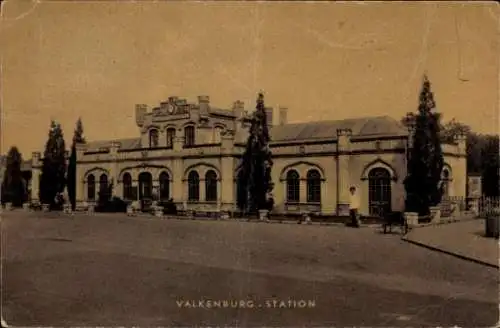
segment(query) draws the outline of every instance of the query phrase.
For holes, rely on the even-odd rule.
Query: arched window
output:
[[[168,128],[167,131],[166,135],[167,139],[167,143],[166,144],[168,148],[173,148],[174,141],[176,132],[175,128]]]
[[[214,144],[218,144],[221,143],[222,135],[223,128],[218,126],[213,129],[213,142]]]
[[[185,146],[193,146],[195,143],[195,131],[194,126],[188,126],[184,128],[185,142]]]
[[[168,200],[170,197],[170,181],[169,176],[167,172],[162,172],[159,177],[160,196],[160,200]]]
[[[320,203],[321,201],[321,176],[317,169],[312,169],[308,171],[307,176],[307,202],[310,203]]]
[[[151,129],[149,132],[149,143],[151,148],[158,147],[159,142],[159,138],[158,131],[157,129]]]
[[[126,200],[132,200],[132,178],[130,173],[125,173],[123,176],[123,198]]]
[[[450,174],[448,170],[449,169],[444,169],[442,173],[442,183],[443,197],[447,197],[449,196],[449,192]]]
[[[106,195],[108,191],[108,179],[107,175],[103,173],[103,174],[100,175],[99,182],[99,194]]]
[[[93,174],[89,174],[87,178],[87,199],[90,200],[95,200],[96,192],[95,177]]]
[[[299,175],[296,170],[291,170],[289,171],[288,171],[286,176],[287,194],[287,202],[290,203],[298,203],[300,200],[300,180]]]
[[[199,176],[197,172],[195,171],[191,171],[188,176],[188,200],[191,201],[195,202],[199,201]]]
[[[369,207],[370,215],[382,216],[386,213],[391,213],[391,179],[389,171],[387,169],[378,167],[371,170],[368,175],[369,185]]]
[[[211,170],[208,170],[205,176],[205,198],[207,202],[213,202],[217,201],[217,175],[215,171]]]

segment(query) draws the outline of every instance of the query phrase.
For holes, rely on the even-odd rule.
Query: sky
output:
[[[11,146],[16,145],[27,159],[33,151],[43,151],[52,118],[61,123],[68,145],[71,140],[76,120],[82,118],[87,141],[137,137],[139,133],[134,117],[135,104],[147,104],[152,107],[171,96],[177,96],[196,103],[198,95],[208,95],[213,106],[229,109],[234,101],[243,100],[248,111],[254,109],[257,92],[264,92],[266,105],[288,107],[288,122],[300,122],[369,116],[388,115],[398,119],[410,111],[416,111],[423,73],[429,74],[437,105],[445,121],[455,118],[482,133],[497,133],[499,129],[499,56],[500,8],[493,2],[454,3],[450,2],[409,3],[271,2],[57,1],[5,0],[2,5],[0,29],[1,75],[1,153],[6,153]]]

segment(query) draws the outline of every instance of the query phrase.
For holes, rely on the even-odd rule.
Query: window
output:
[[[87,178],[87,199],[90,200],[95,200],[96,187],[95,184],[95,176],[92,174],[90,174]]]
[[[158,132],[159,131],[155,129],[151,129],[149,132],[149,140],[150,148],[153,148],[158,147],[159,141]]]
[[[299,174],[294,170],[289,170],[286,177],[287,193],[287,202],[292,203],[298,203],[300,200],[300,183]]]
[[[221,142],[221,140],[223,128],[221,127],[215,127],[213,130],[213,143],[216,144],[222,143]]]
[[[442,179],[442,185],[443,197],[445,198],[449,196],[449,190],[450,174],[448,170],[446,169],[443,170]]]
[[[207,202],[213,202],[217,201],[217,175],[215,171],[211,170],[210,170],[206,173],[205,178],[205,190],[206,192],[205,197]]]
[[[107,195],[108,189],[108,179],[106,174],[101,174],[100,178],[99,179],[99,194],[102,195]]]
[[[308,171],[307,176],[307,202],[310,203],[320,203],[321,201],[321,176],[317,169],[312,169]]]
[[[185,140],[185,146],[193,146],[195,143],[195,131],[194,126],[188,126],[184,128]]]
[[[130,174],[131,173],[125,173],[123,176],[123,198],[126,200],[132,200],[132,178]]]
[[[195,171],[191,171],[188,176],[188,200],[191,201],[195,201],[193,202],[199,201],[199,176],[197,172]]]
[[[166,146],[170,148],[173,148],[175,137],[176,132],[175,128],[168,128],[167,131],[167,141]]]
[[[170,184],[169,186],[170,181],[169,176],[167,172],[162,172],[159,177],[160,200],[168,200],[170,197]]]

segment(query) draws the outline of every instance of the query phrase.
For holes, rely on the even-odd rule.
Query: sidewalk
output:
[[[447,224],[430,226],[412,229],[407,235],[401,239],[411,243],[437,251],[445,253],[467,260],[475,262],[492,267],[499,268],[499,243],[497,239],[484,237],[485,223],[483,219],[472,220]]]

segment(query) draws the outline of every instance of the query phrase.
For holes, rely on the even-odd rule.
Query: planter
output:
[[[63,212],[66,214],[71,214],[72,212],[71,204],[64,204],[63,207]]]
[[[50,208],[49,204],[42,204],[42,211],[44,212],[48,212]]]
[[[485,233],[486,237],[495,238],[499,238],[499,229],[500,217],[497,213],[496,215],[488,215],[485,220]]]
[[[429,208],[430,212],[430,215],[431,223],[439,223],[441,220],[441,210],[439,206],[433,206]]]
[[[11,211],[12,209],[12,204],[11,202],[7,202],[5,205],[5,210],[7,211]]]
[[[30,212],[30,204],[28,203],[23,203],[22,207],[24,211],[28,212],[29,210]]]
[[[87,208],[87,214],[93,214],[95,211],[95,205],[93,204],[89,204]]]
[[[126,212],[128,216],[132,216],[135,215],[135,209],[132,205],[128,205],[126,211]]]
[[[258,211],[259,215],[259,219],[262,221],[267,221],[269,218],[269,211],[265,209],[262,209]]]
[[[404,217],[405,221],[409,227],[413,227],[418,225],[418,213],[414,212],[404,212]]]
[[[153,210],[154,216],[159,217],[163,217],[163,208],[164,207],[160,206],[157,205],[153,207]]]
[[[227,211],[220,211],[219,214],[219,219],[225,220],[229,219],[229,212]]]
[[[311,224],[311,213],[309,212],[304,212],[302,215],[302,222],[307,224]]]

